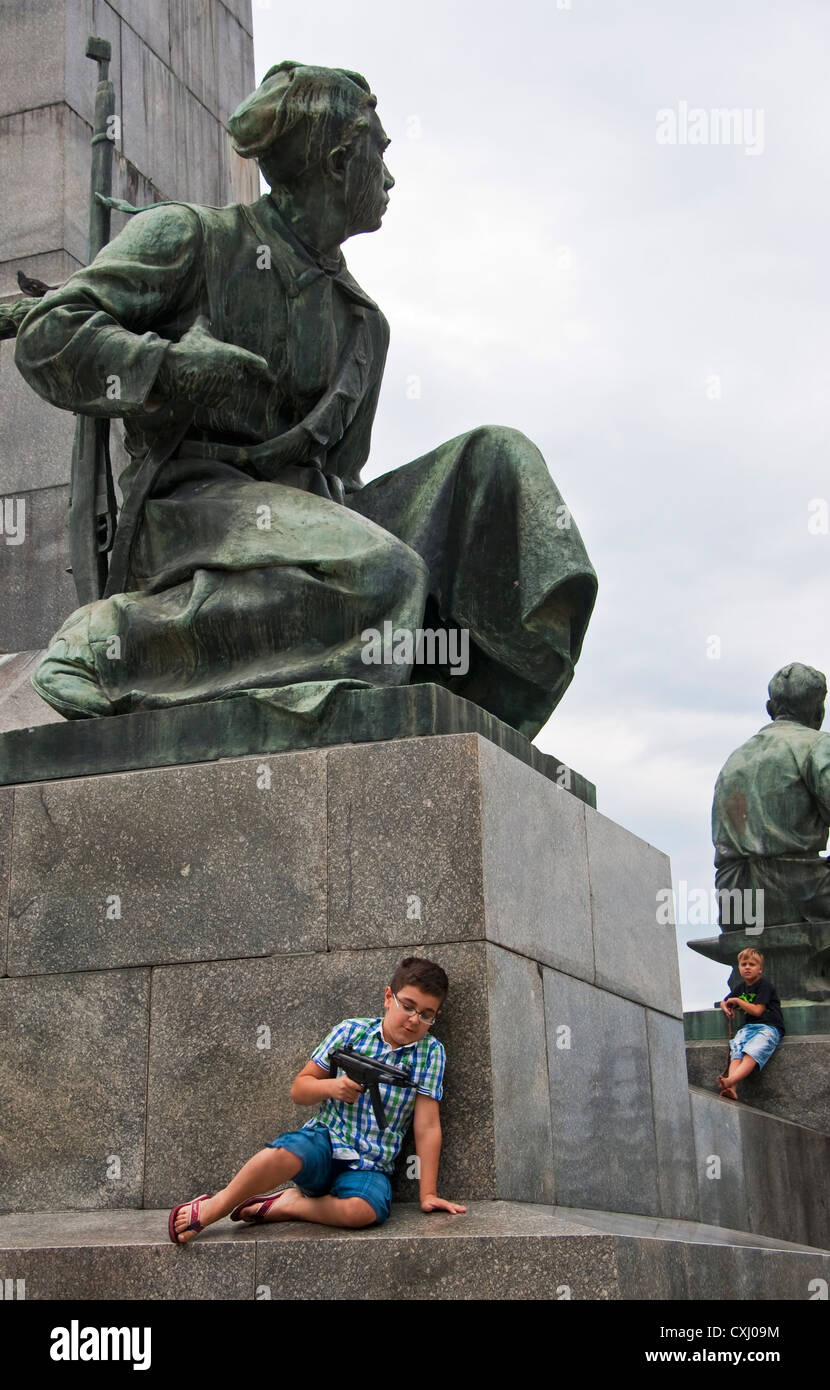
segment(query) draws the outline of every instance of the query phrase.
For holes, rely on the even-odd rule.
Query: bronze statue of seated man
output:
[[[379,229],[393,183],[383,157],[388,143],[366,80],[354,73],[287,62],[273,68],[228,123],[238,153],[258,160],[271,191],[253,204],[215,208],[172,202],[144,209],[85,267],[31,309],[17,338],[16,363],[28,382],[53,405],[94,417],[123,417],[131,462],[120,478],[124,500],[105,594],[73,612],[55,637],[33,680],[42,697],[68,718],[92,717],[270,691],[313,707],[339,686],[397,685],[420,679],[442,684],[533,738],[570,684],[594,601],[597,582],[577,529],[536,447],[512,428],[482,426],[361,487],[388,343],[388,323],[347,271],[341,248],[347,237]],[[466,632],[470,659],[454,671],[440,661],[367,661],[366,631],[411,632],[440,625]]]
[[[830,865],[824,856],[830,823],[830,734],[822,731],[827,689],[824,673],[796,661],[780,669],[770,680],[767,710],[771,721],[733,752],[718,775],[713,801],[712,825],[721,926],[724,930],[742,925],[748,910],[741,900],[749,894],[750,919],[766,927],[802,922],[830,921]],[[739,902],[737,916],[734,911],[736,895]]]

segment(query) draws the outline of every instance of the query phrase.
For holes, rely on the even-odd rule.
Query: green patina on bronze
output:
[[[252,689],[323,712],[332,690],[426,682],[443,685],[533,738],[569,686],[595,598],[596,579],[576,527],[536,447],[515,430],[488,426],[466,433],[368,485],[361,486],[388,343],[388,326],[378,307],[350,277],[340,248],[348,236],[379,229],[393,182],[382,158],[387,142],[366,83],[359,75],[289,63],[274,68],[229,123],[239,153],[258,159],[272,191],[252,205],[212,208],[173,203],[144,210],[86,267],[30,310],[18,336],[15,362],[31,385],[52,404],[96,418],[123,417],[131,463],[120,480],[125,497],[105,596],[75,611],[57,634],[33,682],[44,698],[70,719],[198,703]],[[469,633],[469,670],[406,662],[366,663],[363,632],[441,626]]]
[[[479,734],[594,808],[597,800],[594,785],[551,755],[543,753],[509,726],[443,688],[423,683],[406,687],[360,690],[342,682],[321,705],[316,687],[286,687],[192,705],[138,712],[115,719],[77,721],[70,725],[52,723],[30,729],[18,729],[0,734],[0,786],[165,766],[341,744],[380,742],[436,735]]]
[[[735,918],[731,903],[738,910],[738,894],[763,894],[759,925],[765,928],[802,921],[830,921],[830,867],[820,854],[826,847],[830,822],[830,734],[820,731],[825,711],[826,681],[822,672],[794,662],[778,671],[770,682],[767,708],[771,721],[730,756],[717,778],[712,809],[712,836],[715,847],[716,889],[721,896],[721,925],[725,930],[755,919],[751,903],[749,914],[741,903],[742,919]]]
[[[0,340],[5,340],[16,337],[20,326],[26,316],[33,306],[33,300],[29,298],[22,298],[0,305]]]
[[[770,681],[767,710],[772,720],[731,755],[718,776],[711,811],[721,932],[719,937],[687,942],[691,949],[726,968],[735,966],[739,952],[751,947],[764,956],[764,972],[776,985],[780,997],[793,1011],[784,1015],[787,1031],[801,1034],[826,1032],[830,994],[830,865],[822,856],[830,825],[830,734],[820,731],[825,712],[826,680],[821,671],[793,662],[777,672]],[[688,1015],[687,1037],[703,1038],[723,1035],[721,1012],[714,1023],[708,1015]]]

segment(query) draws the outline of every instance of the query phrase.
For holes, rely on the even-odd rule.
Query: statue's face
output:
[[[375,231],[380,227],[394,181],[385,163],[384,152],[390,142],[374,110],[370,112],[368,126],[351,145],[345,173],[344,195],[348,237],[359,233]]]

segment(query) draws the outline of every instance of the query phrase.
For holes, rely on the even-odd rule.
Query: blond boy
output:
[[[738,1101],[736,1086],[757,1067],[763,1068],[778,1046],[785,1031],[780,1002],[775,985],[763,974],[764,956],[755,948],[746,948],[738,954],[738,968],[730,977],[728,994],[719,1006],[731,1021],[738,1010],[747,1020],[730,1041],[730,1062],[728,1074],[717,1077],[722,1099]]]

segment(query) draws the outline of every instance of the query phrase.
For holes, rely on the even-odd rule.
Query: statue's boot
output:
[[[89,606],[76,611],[61,628],[32,677],[32,684],[39,695],[68,720],[114,714],[111,702],[101,687],[95,668],[89,664]]]

